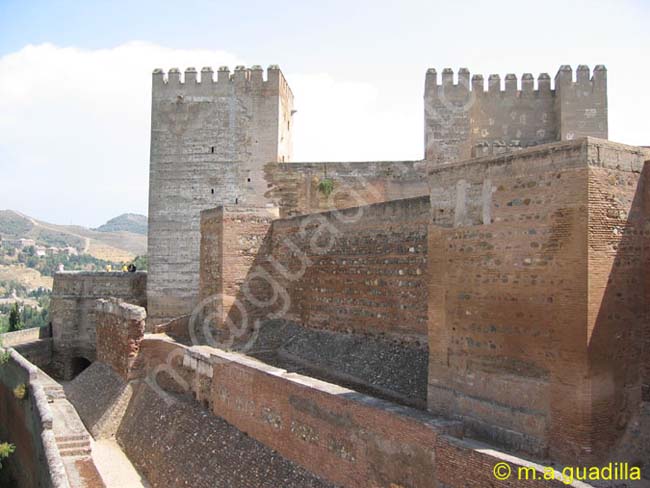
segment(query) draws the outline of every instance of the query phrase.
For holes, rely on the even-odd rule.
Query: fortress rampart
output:
[[[96,361],[69,385],[72,400],[92,433],[113,436],[152,486],[191,486],[384,487],[563,486],[562,466],[599,466],[622,461],[641,468],[647,483],[650,460],[650,335],[648,325],[648,166],[650,151],[591,137],[607,135],[606,70],[579,66],[575,78],[565,65],[554,78],[508,75],[502,89],[500,77],[483,78],[462,69],[456,81],[451,70],[427,72],[425,100],[426,158],[420,161],[290,163],[292,96],[279,70],[244,69],[195,72],[153,72],[149,279],[137,274],[56,274],[52,303],[54,363],[77,354]],[[497,462],[530,469],[525,478],[496,479],[492,469]],[[554,481],[544,477],[544,466],[554,466]]]
[[[473,75],[470,82],[470,72],[465,67],[459,70],[456,79],[453,71],[448,68],[442,70],[440,84],[436,69],[429,69],[426,76],[424,102],[425,106],[425,159],[440,163],[463,160],[478,156],[496,154],[551,142],[567,140],[588,136],[606,139],[608,134],[607,119],[607,80],[605,67],[601,65],[595,67],[592,76],[589,67],[582,65],[578,66],[574,80],[571,66],[560,66],[552,88],[550,76],[545,73],[539,74],[536,87],[533,75],[529,73],[523,75],[520,82],[515,74],[507,74],[503,85],[499,75],[489,75],[486,91],[484,76]]]

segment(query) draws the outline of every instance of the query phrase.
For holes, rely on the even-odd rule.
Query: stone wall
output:
[[[72,361],[76,358],[83,358],[88,361],[93,361],[96,356],[96,329],[97,321],[95,303],[96,299],[113,297],[140,306],[146,306],[147,272],[130,273],[116,272],[63,272],[55,274],[50,307],[50,315],[52,323],[53,347],[53,370],[64,379],[69,379],[77,372]]]
[[[200,291],[202,297],[215,292],[224,294],[224,321],[246,330],[253,330],[257,322],[277,318],[290,320],[312,328],[367,335],[423,347],[426,343],[427,323],[425,274],[427,258],[426,249],[426,235],[430,208],[427,196],[375,204],[361,207],[272,221],[255,213],[239,213],[226,207],[210,214],[223,223],[204,226],[207,232],[217,232],[216,240],[205,237],[204,260],[202,285],[208,289]]]
[[[4,333],[1,337],[3,346],[13,348],[31,363],[41,368],[46,368],[50,365],[52,358],[52,341],[50,328],[48,326],[39,328],[30,328],[12,332]]]
[[[293,95],[279,68],[271,65],[264,81],[262,68],[245,69],[239,66],[231,77],[227,68],[220,68],[216,81],[210,68],[202,69],[200,82],[193,68],[187,69],[182,83],[178,70],[170,70],[166,78],[161,70],[154,71],[152,98],[152,130],[149,201],[149,234],[148,249],[150,278],[148,287],[149,313],[152,323],[157,323],[191,312],[198,300],[200,232],[200,211],[220,205],[246,205],[263,206],[268,202],[264,195],[267,187],[262,168],[265,163],[291,160],[291,126]]]
[[[460,69],[455,81],[452,69],[443,70],[439,85],[437,72],[433,69],[427,71],[425,87],[425,159],[440,163],[464,160],[477,156],[496,154],[551,142],[569,140],[588,136],[606,139],[608,134],[607,109],[607,88],[606,69],[603,65],[596,66],[591,77],[589,67],[581,65],[577,70],[575,80],[570,66],[562,66],[556,76],[553,90],[550,77],[547,73],[540,74],[535,88],[533,74],[523,74],[520,85],[515,74],[506,74],[504,91],[499,75],[490,75],[486,92],[483,75],[474,75],[471,80],[468,69]]]
[[[650,158],[650,152],[595,139],[583,139],[491,158],[485,158],[433,168],[430,174],[433,225],[429,228],[429,407],[433,412],[464,419],[471,434],[502,445],[567,462],[600,462],[608,456],[640,407],[643,368],[640,353],[645,330],[643,284],[644,241],[643,162]]]
[[[0,366],[0,441],[13,443],[17,449],[7,460],[3,460],[3,465],[0,475],[0,485],[5,486],[17,486],[23,488],[51,487],[56,488],[70,488],[64,466],[58,451],[52,427],[53,419],[43,387],[39,379],[37,368],[31,364],[15,351],[11,351],[9,361]],[[25,398],[20,399],[16,397],[13,390],[21,384],[27,387]]]
[[[140,348],[140,342],[144,336],[146,313],[145,308],[121,302],[116,299],[101,299],[96,301],[96,356],[97,360],[111,366],[117,374],[126,380],[129,378]]]
[[[144,383],[135,397],[117,436],[129,455],[156,486],[163,486],[166,480],[181,476],[196,486],[201,486],[227,475],[224,466],[232,473],[239,475],[242,463],[246,465],[246,474],[231,481],[229,486],[276,486],[276,464],[268,467],[269,479],[260,482],[258,478],[266,453],[257,454],[260,445],[269,447],[284,457],[285,461],[310,471],[325,480],[333,485],[352,488],[360,486],[461,488],[468,486],[492,486],[496,488],[512,486],[513,480],[500,481],[494,478],[493,467],[498,462],[506,462],[514,472],[520,467],[530,467],[541,480],[543,467],[498,451],[494,447],[462,438],[462,424],[360,394],[354,391],[268,365],[247,356],[204,346],[185,347],[163,337],[146,336],[142,344]],[[529,479],[517,480],[517,487],[566,487],[561,481],[534,481]],[[233,436],[219,426],[222,419],[239,432],[246,432],[227,443],[223,436]],[[281,486],[314,486],[313,478],[304,478],[297,485],[294,473]],[[233,467],[232,458],[240,455],[241,444],[246,444],[248,453],[255,452],[255,459],[247,457]],[[196,454],[184,463],[171,462],[171,455],[178,457],[195,448]],[[175,453],[169,445],[184,445],[186,449]],[[213,462],[200,463],[207,453]],[[198,402],[191,405],[189,394]],[[193,434],[192,440],[185,437],[188,432]],[[199,403],[211,412],[198,408]]]
[[[267,197],[276,203],[280,208],[281,217],[320,212],[340,208],[358,207],[381,202],[422,196],[428,193],[425,161],[378,161],[376,162],[323,162],[267,164],[265,168],[265,178],[268,183]],[[320,183],[328,180],[332,182],[332,190],[329,194],[318,187]]]

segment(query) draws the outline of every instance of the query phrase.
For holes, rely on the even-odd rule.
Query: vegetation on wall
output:
[[[13,389],[13,394],[17,399],[22,400],[26,397],[27,389],[26,384],[22,383],[18,385]]]
[[[12,454],[15,450],[15,445],[9,443],[3,442],[5,443],[0,443],[0,470],[2,467],[2,462]]]
[[[318,184],[317,189],[327,197],[333,192],[334,188],[334,182],[331,178],[327,177],[325,177],[320,180]]]

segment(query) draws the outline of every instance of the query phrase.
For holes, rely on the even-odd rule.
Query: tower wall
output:
[[[211,68],[202,68],[200,81],[194,68],[187,69],[182,80],[180,71],[172,68],[166,76],[160,69],[153,72],[149,218],[149,261],[148,312],[152,323],[191,312],[198,299],[199,279],[200,211],[224,204],[235,205],[264,206],[268,202],[264,196],[266,188],[262,167],[269,162],[289,161],[291,157],[291,114],[293,106],[293,95],[278,66],[270,66],[265,80],[260,66],[249,69],[240,66],[232,73],[225,67],[220,68],[215,76]]]
[[[570,66],[562,66],[555,79],[555,85],[552,89],[550,76],[544,72],[538,76],[536,86],[533,74],[525,73],[520,80],[513,74],[507,74],[503,83],[499,75],[489,75],[486,88],[483,75],[475,75],[470,78],[470,72],[462,67],[456,77],[451,69],[444,69],[439,79],[438,73],[433,68],[427,71],[425,86],[425,159],[440,163],[463,160],[484,155],[492,155],[536,145],[588,136],[607,139],[607,113],[606,68],[601,65],[597,65],[591,78],[588,66],[580,65],[574,81]]]

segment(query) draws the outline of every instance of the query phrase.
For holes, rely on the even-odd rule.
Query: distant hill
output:
[[[112,219],[94,230],[101,232],[109,232],[126,231],[147,236],[147,226],[148,224],[147,217],[143,215],[137,214],[126,213]]]
[[[145,230],[143,234],[141,223],[137,232],[115,227],[118,230],[94,230],[80,226],[58,225],[36,220],[19,212],[11,210],[0,210],[0,237],[13,239],[22,238],[34,239],[40,245],[60,247],[71,246],[76,248],[80,251],[91,255],[97,258],[117,262],[128,261],[139,255],[146,254],[147,247],[146,226],[146,216],[135,216],[141,220],[145,220]],[[103,227],[108,226],[115,220],[129,220],[129,217],[121,216],[106,223]]]

